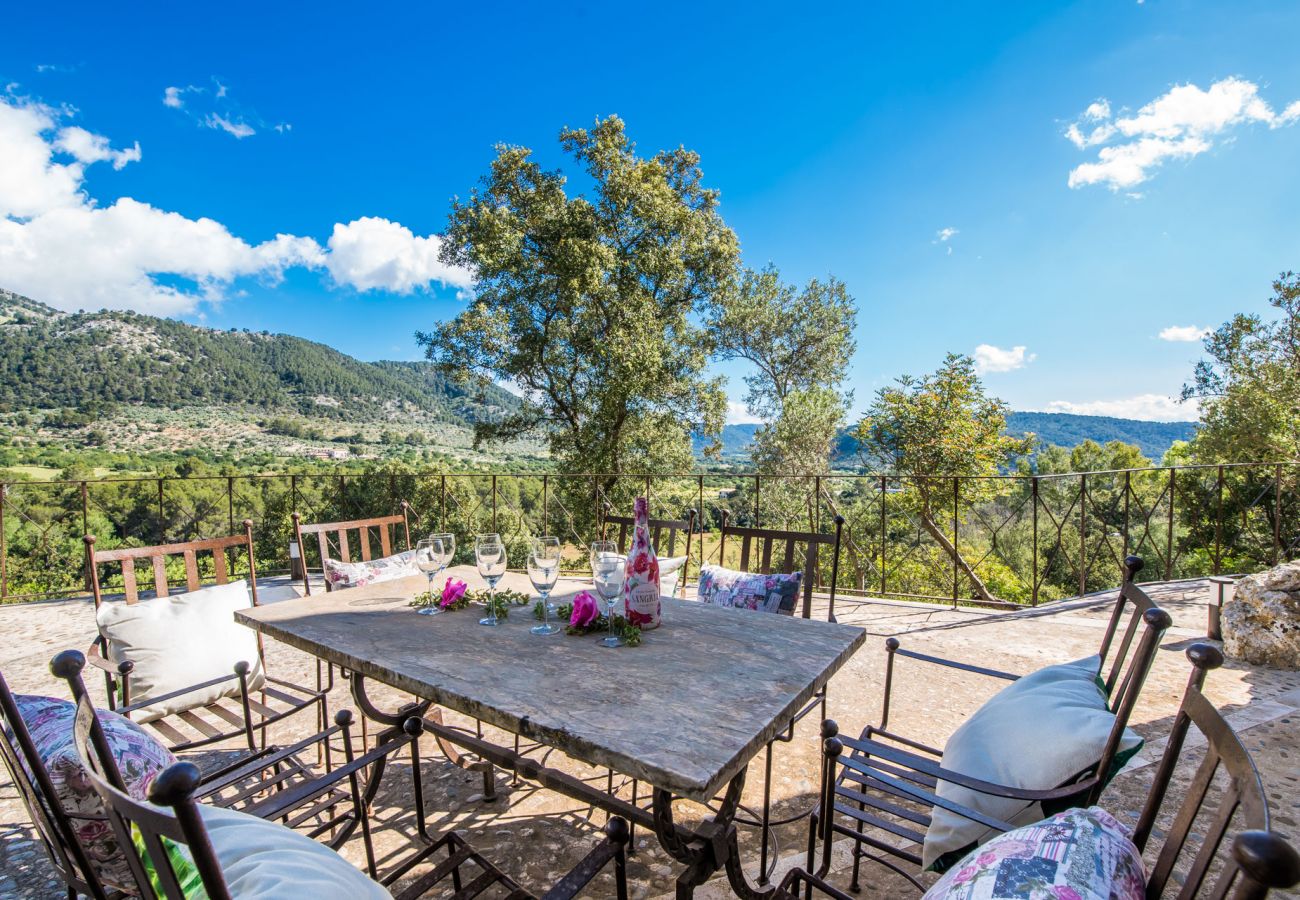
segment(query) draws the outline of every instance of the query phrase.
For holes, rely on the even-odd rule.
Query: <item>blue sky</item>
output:
[[[1170,403],[1200,352],[1191,335],[1240,311],[1264,311],[1272,277],[1300,264],[1300,83],[1300,4],[1120,1],[1065,4],[853,4],[840,11],[785,4],[631,6],[504,4],[438,10],[429,5],[202,5],[21,5],[6,13],[0,105],[0,284],[62,307],[129,306],[213,325],[299,333],[366,359],[416,357],[413,334],[457,313],[467,279],[435,262],[451,195],[464,195],[487,168],[496,141],[531,146],[544,164],[558,165],[557,131],[617,112],[644,152],[681,144],[694,149],[751,266],[775,262],[790,281],[835,274],[859,302],[858,351],[848,378],[860,408],[892,377],[934,369],[946,351],[980,353],[988,387],[1015,407],[1192,419]],[[733,398],[742,396],[741,368],[727,367]]]

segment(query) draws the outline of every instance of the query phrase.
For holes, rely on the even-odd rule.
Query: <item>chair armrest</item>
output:
[[[116,711],[122,714],[127,714],[152,705],[199,690],[229,681],[239,681],[240,675],[233,673],[230,675],[220,676],[205,682],[192,685],[119,708]]]
[[[126,660],[116,664],[104,656],[103,638],[98,636],[85,653],[86,660],[89,664],[114,677],[126,676],[134,669],[134,662]]]
[[[617,876],[621,880],[626,877],[623,871],[625,850],[630,836],[627,821],[617,816],[611,818],[605,828],[606,838],[596,845],[582,860],[548,891],[544,894],[542,900],[570,900],[595,878],[610,861],[615,861],[619,868]]]
[[[994,669],[956,661],[895,647],[891,650],[887,649],[891,654],[932,664],[995,678],[1011,681],[1017,680],[1022,676]]]
[[[841,756],[839,760],[841,767],[851,769],[865,777],[892,784],[895,780],[880,768],[872,764],[871,759],[885,760],[897,767],[989,795],[1033,802],[1060,800],[1075,796],[1096,781],[1096,775],[1091,775],[1079,781],[1049,789],[1026,789],[989,782],[946,769],[940,764],[914,753],[870,739],[839,738],[845,748],[855,751],[855,755]],[[896,784],[913,796],[938,805],[945,804],[914,784],[902,787],[901,782]],[[958,807],[952,811],[964,814]]]

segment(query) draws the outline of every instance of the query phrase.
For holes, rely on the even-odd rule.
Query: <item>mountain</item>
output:
[[[1156,422],[1108,417],[1038,412],[1012,412],[1008,415],[1006,433],[1016,435],[1033,432],[1042,444],[1073,447],[1087,440],[1103,443],[1115,440],[1138,445],[1146,457],[1158,462],[1175,441],[1188,440],[1195,434],[1196,422]],[[748,461],[752,440],[760,424],[734,424],[725,426],[721,437],[723,461],[734,462]],[[855,468],[861,465],[857,452],[857,444],[849,430],[844,428],[837,437],[831,464],[836,468]],[[705,443],[698,435],[694,441],[696,455],[702,454]]]
[[[1043,444],[1073,447],[1089,439],[1101,444],[1114,440],[1139,446],[1146,457],[1158,462],[1174,442],[1190,440],[1196,432],[1197,422],[1158,422],[1109,417],[1039,412],[1011,412],[1007,418],[1007,434],[1019,435],[1032,431]]]
[[[134,312],[67,313],[0,289],[0,405],[13,409],[82,407],[88,403],[133,404],[162,407],[221,405],[350,421],[412,419],[463,424],[492,420],[519,403],[514,396],[499,387],[473,388],[456,385],[423,362],[362,362],[327,346],[290,335],[216,330]]]

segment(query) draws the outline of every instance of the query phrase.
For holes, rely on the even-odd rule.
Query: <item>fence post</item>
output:
[[[158,505],[158,544],[166,544],[164,501],[164,480],[160,477],[157,483]]]
[[[234,480],[233,476],[227,476],[227,496],[229,533],[234,534],[233,494],[233,486]]]
[[[821,476],[814,476],[814,499],[812,529],[813,533],[819,533],[820,529],[821,480]],[[822,585],[820,566],[817,566],[815,574],[815,588],[820,589]]]
[[[497,483],[497,477],[495,473],[491,477],[492,507],[492,515],[493,533],[499,534],[498,525]]]
[[[761,527],[761,507],[760,502],[761,476],[757,474],[754,477],[754,527]]]
[[[340,513],[344,519],[348,519],[348,514],[344,511],[344,507],[347,501],[346,492],[346,476],[340,475],[338,479],[339,491],[339,501],[338,501]]]
[[[1032,565],[1031,606],[1038,606],[1039,580],[1038,570],[1039,562],[1038,531],[1039,483],[1039,476],[1033,476],[1031,482],[1032,530]]]
[[[1281,549],[1281,537],[1280,533],[1281,525],[1282,495],[1282,466],[1279,462],[1275,467],[1275,497],[1273,523],[1273,547],[1272,564],[1277,565],[1280,559]]]
[[[1121,556],[1121,572],[1116,580],[1123,581],[1123,565],[1122,560],[1129,556],[1130,544],[1130,519],[1131,471],[1125,470],[1124,497],[1123,552]]]
[[[602,516],[600,507],[599,486],[597,476],[593,474],[591,477],[593,499],[594,525],[595,540],[599,540],[602,532],[601,526]]]
[[[7,543],[4,526],[5,522],[4,511],[6,500],[7,484],[0,482],[0,601],[8,595],[7,570]]]
[[[953,542],[953,548],[954,552],[952,564],[953,584],[953,598],[954,609],[956,608],[959,594],[959,568],[957,560],[960,555],[959,542],[959,517],[958,513],[960,476],[953,476],[952,480],[953,492],[952,522]]]
[[[647,503],[648,514],[653,514],[649,513],[651,498],[651,476],[647,474],[645,478],[645,496]]]
[[[704,550],[704,531],[703,518],[704,477],[702,474],[698,476],[698,500],[697,521],[700,535],[698,544],[700,556],[700,565],[697,569],[697,580],[698,578],[698,573],[702,568],[706,561],[706,554]]]
[[[440,529],[446,533],[446,473],[440,475]]]
[[[881,475],[880,480],[880,553],[879,558],[880,590],[883,597],[886,593],[887,582],[886,573],[887,507],[887,476]]]
[[[1165,580],[1172,580],[1173,544],[1175,521],[1175,508],[1176,468],[1171,467],[1169,471],[1169,504],[1167,520],[1167,528],[1165,562]]]
[[[1086,594],[1087,572],[1086,525],[1087,487],[1087,476],[1086,473],[1080,475],[1080,521],[1079,596]]]
[[[291,511],[299,511],[299,500],[296,474],[290,474]]]
[[[1224,468],[1220,464],[1217,468],[1217,493],[1215,527],[1215,547],[1213,573],[1216,576],[1221,574],[1222,528],[1224,481]]]
[[[543,511],[541,532],[543,536],[548,535],[548,518],[549,496],[549,473],[543,475]]]

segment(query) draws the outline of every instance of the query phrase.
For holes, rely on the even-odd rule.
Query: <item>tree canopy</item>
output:
[[[1300,459],[1300,275],[1287,271],[1273,282],[1269,304],[1281,314],[1270,322],[1255,314],[1238,314],[1205,339],[1207,358],[1197,363],[1192,381],[1183,388],[1183,398],[1200,400],[1202,427],[1194,442],[1195,457],[1210,462],[1268,462]]]
[[[996,476],[1018,456],[1032,449],[1033,435],[1014,437],[1003,434],[1008,407],[1000,400],[987,395],[975,371],[972,358],[951,353],[935,372],[918,378],[903,375],[894,386],[881,389],[856,430],[865,458],[878,461],[904,477],[902,502],[914,502],[920,523],[969,579],[976,594],[987,602],[995,599],[937,518],[957,515],[994,489],[975,480],[963,480],[961,495],[954,501],[952,476]]]
[[[731,287],[738,255],[737,239],[718,214],[718,191],[704,187],[697,153],[680,148],[641,158],[618,117],[608,117],[588,129],[564,129],[559,136],[561,147],[582,170],[587,194],[570,196],[565,174],[541,168],[526,148],[499,145],[489,173],[467,199],[454,202],[441,259],[476,271],[476,285],[467,309],[437,331],[417,336],[430,359],[449,375],[517,385],[524,393],[521,408],[501,421],[479,423],[476,438],[486,440],[542,431],[561,470],[576,472],[660,471],[691,468],[690,429],[717,435],[724,420],[725,399],[720,380],[704,373],[712,348],[708,333],[691,313]]]

